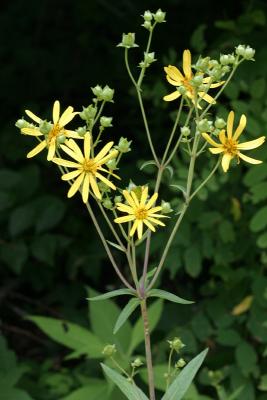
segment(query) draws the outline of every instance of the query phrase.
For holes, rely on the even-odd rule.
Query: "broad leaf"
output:
[[[128,319],[130,316],[138,306],[140,302],[138,299],[135,298],[130,300],[129,301],[120,314],[116,322],[113,333],[116,334],[118,331]]]
[[[98,400],[105,397],[105,396],[107,392],[107,387],[103,381],[104,380],[96,379],[92,379],[90,383],[89,382],[84,386],[78,389],[77,389],[70,394],[60,399],[61,400]]]
[[[148,296],[151,297],[156,297],[164,299],[175,303],[189,305],[187,304],[191,304],[195,303],[193,301],[189,301],[179,297],[169,292],[163,290],[157,289],[153,289],[149,292]]]
[[[209,349],[206,349],[193,359],[188,364],[180,373],[175,379],[170,386],[165,394],[162,398],[162,400],[181,400],[185,394],[194,378],[205,358]]]
[[[103,364],[101,364],[102,367],[106,375],[111,379],[113,383],[118,386],[120,390],[124,393],[128,400],[149,400],[148,398],[135,384],[131,383],[124,377],[112,369],[107,366]]]

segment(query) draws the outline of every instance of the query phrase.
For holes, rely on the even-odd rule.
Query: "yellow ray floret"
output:
[[[60,136],[67,138],[81,138],[77,133],[77,132],[65,129],[65,127],[75,116],[78,112],[73,112],[73,107],[69,106],[60,117],[60,105],[59,101],[55,101],[53,107],[52,115],[53,119],[53,123],[50,130],[47,134],[42,133],[38,127],[30,128],[23,128],[22,131],[24,134],[37,137],[44,136],[43,140],[27,154],[27,158],[33,157],[42,151],[43,149],[48,148],[47,160],[51,161],[55,154],[57,146],[57,140]],[[40,124],[44,121],[29,110],[25,110],[25,112],[35,123]]]
[[[108,142],[96,156],[91,157],[92,146],[90,133],[87,132],[84,137],[84,149],[83,153],[80,148],[72,138],[68,140],[65,145],[61,145],[61,149],[75,161],[70,161],[59,158],[53,158],[52,162],[64,167],[73,169],[72,171],[62,175],[62,179],[67,181],[74,180],[68,192],[67,196],[70,198],[79,190],[81,191],[83,202],[87,204],[90,190],[92,191],[97,199],[101,200],[101,194],[98,185],[98,181],[101,181],[112,189],[116,189],[115,185],[111,182],[102,174],[103,172],[114,176],[119,179],[119,177],[103,167],[104,164],[109,160],[116,157],[119,151],[115,150],[109,152],[115,142]]]
[[[162,215],[157,213],[162,210],[161,206],[153,207],[158,197],[158,193],[154,193],[151,198],[148,199],[148,187],[146,186],[141,188],[141,194],[139,199],[133,190],[130,192],[126,190],[123,191],[123,194],[126,200],[127,204],[121,203],[117,203],[117,209],[122,212],[129,214],[122,217],[116,218],[114,221],[119,224],[127,222],[133,222],[130,231],[130,236],[134,235],[136,231],[139,240],[142,238],[144,225],[149,229],[155,233],[155,225],[165,226],[165,224],[159,220],[167,216]]]
[[[241,116],[239,124],[235,131],[233,133],[234,116],[234,112],[232,111],[228,114],[226,134],[225,130],[221,130],[219,134],[219,143],[214,140],[206,133],[202,133],[203,138],[214,147],[208,148],[212,154],[222,154],[222,167],[225,173],[228,171],[231,160],[236,157],[239,164],[240,159],[252,164],[258,164],[262,163],[262,161],[249,157],[243,154],[240,150],[244,151],[254,149],[262,145],[265,141],[265,137],[263,136],[253,140],[241,143],[239,143],[239,138],[246,126],[246,117],[244,114]]]
[[[177,90],[180,86],[184,86],[187,89],[185,94],[194,104],[197,96],[198,101],[202,99],[209,103],[215,104],[214,98],[210,96],[207,92],[209,88],[215,88],[220,86],[225,82],[221,82],[210,84],[210,77],[204,78],[203,81],[203,90],[199,91],[192,85],[191,81],[194,77],[191,66],[191,54],[190,50],[184,50],[183,55],[183,75],[176,66],[169,65],[168,67],[164,67],[166,74],[166,78],[168,82],[172,85],[176,87],[175,91],[163,97],[164,101],[172,101],[179,98],[182,94]]]

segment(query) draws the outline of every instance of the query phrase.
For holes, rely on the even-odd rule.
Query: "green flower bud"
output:
[[[148,53],[144,53],[144,62],[148,64],[150,64],[154,62],[155,60],[156,62],[155,57],[155,52],[152,52]]]
[[[64,144],[66,140],[66,136],[62,134],[62,135],[57,136],[56,140],[57,144]]]
[[[231,54],[227,54],[229,55],[221,55],[220,58],[220,63],[223,65],[233,64],[235,61],[235,56]]]
[[[92,91],[95,96],[99,99],[102,95],[102,90],[103,90],[101,86],[99,85],[97,85],[93,88],[91,88]]]
[[[80,127],[76,129],[76,131],[79,135],[79,136],[83,137],[87,131],[86,126],[82,126],[84,127]]]
[[[44,134],[45,135],[49,134],[49,133],[53,127],[53,123],[52,125],[51,123],[46,121],[46,120],[42,121],[41,120],[39,127],[40,132]]]
[[[218,129],[223,129],[226,125],[226,123],[223,118],[217,118],[215,122],[215,127]]]
[[[113,159],[108,160],[108,163],[107,161],[106,165],[110,170],[115,170],[117,166],[117,163],[115,158]]]
[[[131,150],[130,145],[131,145],[131,141],[128,141],[127,138],[125,138],[121,137],[117,146],[115,147],[117,148],[119,152],[123,153],[127,153],[128,152]]]
[[[205,132],[209,131],[211,126],[210,121],[206,120],[208,119],[202,119],[204,120],[200,120],[197,126],[200,133],[201,132]]]
[[[220,65],[219,67],[215,67],[211,70],[209,72],[210,77],[211,77],[215,80],[213,81],[218,81],[220,80],[222,76],[222,68],[229,68],[228,66],[223,66],[221,69]]]
[[[250,60],[253,59],[253,58],[255,54],[255,50],[249,46],[247,46],[244,53],[244,57],[246,60]]]
[[[177,369],[183,368],[186,364],[185,360],[182,358],[181,358],[176,362],[175,367]]]
[[[160,9],[158,9],[154,15],[153,13],[154,18],[156,22],[161,23],[166,22],[165,20],[166,12],[164,12]]]
[[[82,119],[87,121],[94,118],[97,112],[97,110],[93,105],[89,105],[87,108],[83,107],[83,111],[79,113],[79,115]]]
[[[152,29],[152,25],[150,21],[144,21],[144,23],[142,25],[144,28],[150,31]]]
[[[171,207],[170,203],[169,202],[165,202],[163,199],[161,202],[162,211],[161,209],[162,214],[168,214],[172,212],[174,210]]]
[[[122,42],[117,45],[117,47],[122,47],[129,48],[138,47],[137,43],[136,45],[135,42],[135,33],[129,33],[127,34],[123,33],[122,38]]]
[[[100,119],[100,125],[105,128],[112,127],[112,117],[108,117],[102,116]]]
[[[20,129],[27,128],[29,125],[29,123],[22,118],[20,119],[18,119],[15,124],[16,127]]]
[[[203,76],[201,75],[197,75],[191,80],[191,84],[196,87],[197,87],[201,85],[203,81]]]
[[[153,17],[152,13],[148,10],[146,12],[145,10],[143,17],[145,21],[152,21]]]
[[[177,89],[180,94],[184,95],[187,91],[186,87],[182,85],[177,88],[179,89]]]
[[[104,207],[108,209],[112,209],[113,208],[113,204],[111,200],[108,198],[106,198],[102,203]]]
[[[137,187],[134,183],[134,182],[130,180],[128,187],[126,188],[129,192],[133,190]]]
[[[110,345],[106,345],[103,350],[102,353],[104,356],[109,357],[113,356],[117,351],[115,344],[112,345],[108,344]]]
[[[245,51],[245,46],[243,45],[238,45],[235,50],[236,54],[240,56],[244,57]]]
[[[103,182],[98,181],[100,182],[97,183],[100,191],[104,193],[107,193],[111,191],[109,187],[110,186],[108,186]]]
[[[213,68],[219,66],[219,62],[217,60],[211,59],[209,62],[209,68]]]
[[[136,358],[131,364],[131,365],[133,368],[137,368],[143,365],[143,363],[140,358]]]
[[[227,65],[226,65],[222,67],[221,70],[221,78],[223,76],[230,71],[230,67]]]
[[[114,91],[114,89],[111,89],[107,84],[103,89],[102,94],[101,96],[102,100],[106,101],[111,102],[113,101]]]
[[[114,201],[115,205],[117,203],[121,203],[123,199],[122,200],[122,196],[118,195],[119,196],[115,196]]]
[[[142,199],[141,198],[142,192],[142,188],[139,184],[139,186],[136,186],[132,189],[131,189],[135,194],[138,200]]]
[[[190,135],[191,132],[189,127],[185,126],[181,127],[181,134],[186,137]]]
[[[171,341],[168,341],[169,344],[171,349],[176,350],[174,351],[179,352],[184,346],[185,348],[185,346],[181,340],[180,338],[176,337]]]
[[[205,73],[209,67],[210,59],[210,57],[206,57],[204,58],[200,58],[197,62],[195,66],[195,69],[198,71],[203,72]]]

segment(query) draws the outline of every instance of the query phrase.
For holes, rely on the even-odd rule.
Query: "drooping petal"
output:
[[[178,80],[173,80],[172,77],[171,79],[169,75],[166,75],[166,78],[168,82],[172,85],[176,87],[181,85],[182,81],[181,83],[181,80],[177,81]]]
[[[21,131],[23,134],[33,136],[43,136],[43,132],[42,134],[37,128],[22,128]]]
[[[45,148],[46,148],[47,145],[45,140],[44,140],[35,147],[27,154],[27,158],[31,158],[38,154],[39,153]]]
[[[191,64],[191,54],[190,50],[184,50],[183,55],[183,69],[185,76],[187,79],[191,79],[192,75]]]
[[[234,113],[235,112],[231,111],[228,116],[227,121],[227,134],[228,138],[232,138],[233,127],[234,117]]]
[[[102,175],[100,173],[96,172],[95,176],[108,186],[113,189],[115,190],[116,188],[116,186],[106,178]]]
[[[156,230],[154,226],[146,219],[144,219],[143,223],[144,221],[144,223],[151,231],[155,232]]]
[[[145,209],[148,210],[151,208],[156,201],[158,197],[158,193],[154,193],[148,201],[146,205],[145,204]]]
[[[65,181],[70,180],[75,178],[82,173],[82,170],[76,170],[72,171],[63,175],[62,175],[61,179]]]
[[[56,150],[56,138],[52,138],[52,140],[50,142],[48,151],[47,160],[50,161],[54,158]]]
[[[96,155],[94,159],[95,159],[96,163],[97,162],[101,161],[104,157],[109,151],[112,147],[114,143],[113,141],[108,143],[107,143],[100,152]]]
[[[74,140],[71,139],[67,141],[66,144],[71,150],[77,154],[77,157],[78,155],[83,162],[84,160],[84,156],[80,148]]]
[[[152,222],[157,225],[165,226],[165,224],[159,220],[155,218],[148,216],[147,219],[148,220]]]
[[[82,198],[84,203],[87,203],[89,195],[89,176],[90,175],[86,174],[85,175],[82,188]]]
[[[202,133],[202,137],[213,146],[217,147],[221,147],[222,146],[221,144],[216,142],[211,138],[209,134],[205,133]]]
[[[239,140],[238,139],[245,128],[246,127],[247,119],[246,121],[246,117],[243,113],[242,116],[241,116],[239,124],[233,136],[234,141],[235,140]]]
[[[137,228],[138,224],[138,220],[135,220],[129,234],[131,236],[133,236]]]
[[[233,157],[231,154],[227,153],[225,153],[222,158],[222,167],[224,172],[227,172],[229,168],[230,163]]]
[[[101,200],[102,197],[98,186],[96,181],[93,175],[91,174],[89,174],[89,181],[92,188],[93,192],[97,198],[97,199]]]
[[[138,239],[140,240],[142,238],[143,234],[143,222],[144,221],[140,220],[139,219],[137,227]]]
[[[182,95],[177,91],[175,91],[168,95],[165,95],[163,98],[164,101],[172,101],[180,97]]]
[[[78,133],[72,130],[68,130],[64,129],[64,135],[69,138],[78,139],[84,139],[84,137],[79,135]]]
[[[41,118],[40,118],[33,113],[29,110],[25,110],[25,113],[33,120],[38,123],[40,123],[42,121]]]
[[[209,151],[213,154],[219,154],[223,152],[225,150],[221,147],[218,147],[214,148],[209,148]]]
[[[91,137],[89,132],[87,132],[84,137],[84,157],[88,160],[90,158],[91,144]]]
[[[182,84],[181,83],[184,78],[183,76],[177,67],[170,65],[168,67],[164,67],[164,71],[166,72],[167,76],[168,76],[173,80],[177,82],[178,84]]]
[[[64,166],[64,167],[80,169],[81,168],[80,164],[76,163],[66,160],[59,158],[53,158],[53,160],[52,161],[58,165]]]
[[[204,92],[198,92],[199,97],[204,100],[210,104],[215,104],[216,102],[214,98],[208,94]]]
[[[119,223],[123,223],[127,222],[132,221],[136,218],[135,217],[134,215],[126,215],[128,216],[119,217],[114,220],[114,222]]]
[[[211,88],[216,88],[221,86],[226,82],[224,81],[219,81],[221,82],[211,84],[210,87]]]
[[[260,160],[258,160],[247,156],[239,152],[238,155],[240,158],[249,163],[254,164],[260,164],[263,162]]]
[[[75,194],[79,189],[81,185],[84,178],[84,173],[80,174],[82,175],[79,175],[71,186],[68,192],[67,197],[70,198],[75,195]]]
[[[84,161],[83,155],[82,157],[67,146],[65,145],[61,145],[60,148],[67,154],[72,158],[78,162],[81,163]]]
[[[123,190],[123,194],[127,201],[130,206],[134,208],[132,209],[136,209],[136,205],[130,194],[127,190]]]
[[[256,148],[260,146],[264,143],[265,139],[265,137],[263,136],[254,140],[249,141],[242,143],[240,143],[237,145],[237,149],[242,150],[250,150]]]
[[[124,212],[126,212],[130,214],[134,214],[134,212],[133,208],[125,204],[121,203],[117,203],[116,205],[118,210]]]
[[[53,108],[53,123],[56,124],[57,124],[59,120],[60,110],[60,104],[58,100],[57,99],[54,103]]]

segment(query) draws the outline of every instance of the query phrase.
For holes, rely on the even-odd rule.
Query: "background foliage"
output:
[[[150,67],[144,94],[153,129],[155,143],[160,146],[169,127],[172,107],[160,101],[167,89],[162,68],[167,63],[179,63],[183,48],[190,48],[193,53],[215,55],[230,52],[236,44],[249,44],[256,49],[256,62],[243,64],[225,94],[218,109],[218,115],[225,117],[230,108],[248,115],[247,135],[252,138],[267,133],[266,5],[264,1],[216,2],[210,0],[185,2],[176,0],[136,2],[123,0],[111,3],[106,0],[42,2],[16,0],[1,4],[0,27],[3,42],[1,48],[1,107],[3,120],[1,125],[0,146],[1,167],[0,172],[0,273],[2,284],[0,295],[1,318],[0,359],[0,398],[4,400],[64,400],[97,399],[110,390],[110,398],[119,400],[121,395],[104,385],[99,365],[102,346],[109,342],[118,344],[120,358],[126,349],[129,355],[142,354],[141,335],[137,314],[113,337],[112,330],[119,307],[111,301],[90,304],[88,317],[87,291],[89,286],[100,292],[118,287],[118,282],[109,264],[99,241],[78,198],[70,201],[65,200],[65,185],[61,184],[56,170],[41,157],[28,162],[24,157],[32,144],[19,134],[14,124],[26,108],[48,116],[54,99],[60,99],[64,105],[85,106],[90,102],[90,88],[96,84],[107,84],[116,89],[115,105],[108,110],[114,115],[114,137],[125,136],[135,141],[121,174],[127,182],[130,176],[137,183],[153,181],[153,169],[146,168],[143,175],[137,168],[150,157],[148,148],[143,145],[145,136],[134,97],[123,65],[122,54],[115,46],[120,40],[121,33],[135,30],[141,23],[140,14],[146,9],[154,10],[160,7],[167,11],[167,23],[156,31],[154,46],[158,61]],[[267,279],[265,275],[267,260],[267,163],[249,169],[244,164],[232,169],[228,175],[218,174],[194,202],[172,247],[161,282],[165,288],[185,298],[197,300],[193,306],[164,305],[164,314],[161,302],[151,303],[150,312],[154,327],[153,339],[158,389],[162,388],[162,372],[166,358],[167,339],[178,336],[187,344],[182,356],[188,360],[206,346],[210,347],[209,357],[197,381],[198,392],[192,387],[187,400],[215,398],[217,391],[232,393],[242,385],[244,389],[237,398],[244,400],[266,400],[267,382]],[[174,183],[182,184],[186,167],[182,157],[174,161]],[[167,187],[170,179],[166,174],[162,197],[177,206],[180,194]],[[152,265],[168,233],[163,230],[154,236]],[[208,160],[205,155],[198,166],[198,179],[205,175]],[[255,154],[267,162],[266,145]],[[146,33],[140,28],[137,33],[137,42],[141,45]],[[140,62],[141,53],[137,50],[133,55],[133,62]],[[253,296],[251,307],[244,307],[248,296]],[[120,298],[118,306],[123,307],[126,299]],[[146,380],[145,373],[141,371],[140,380]]]

